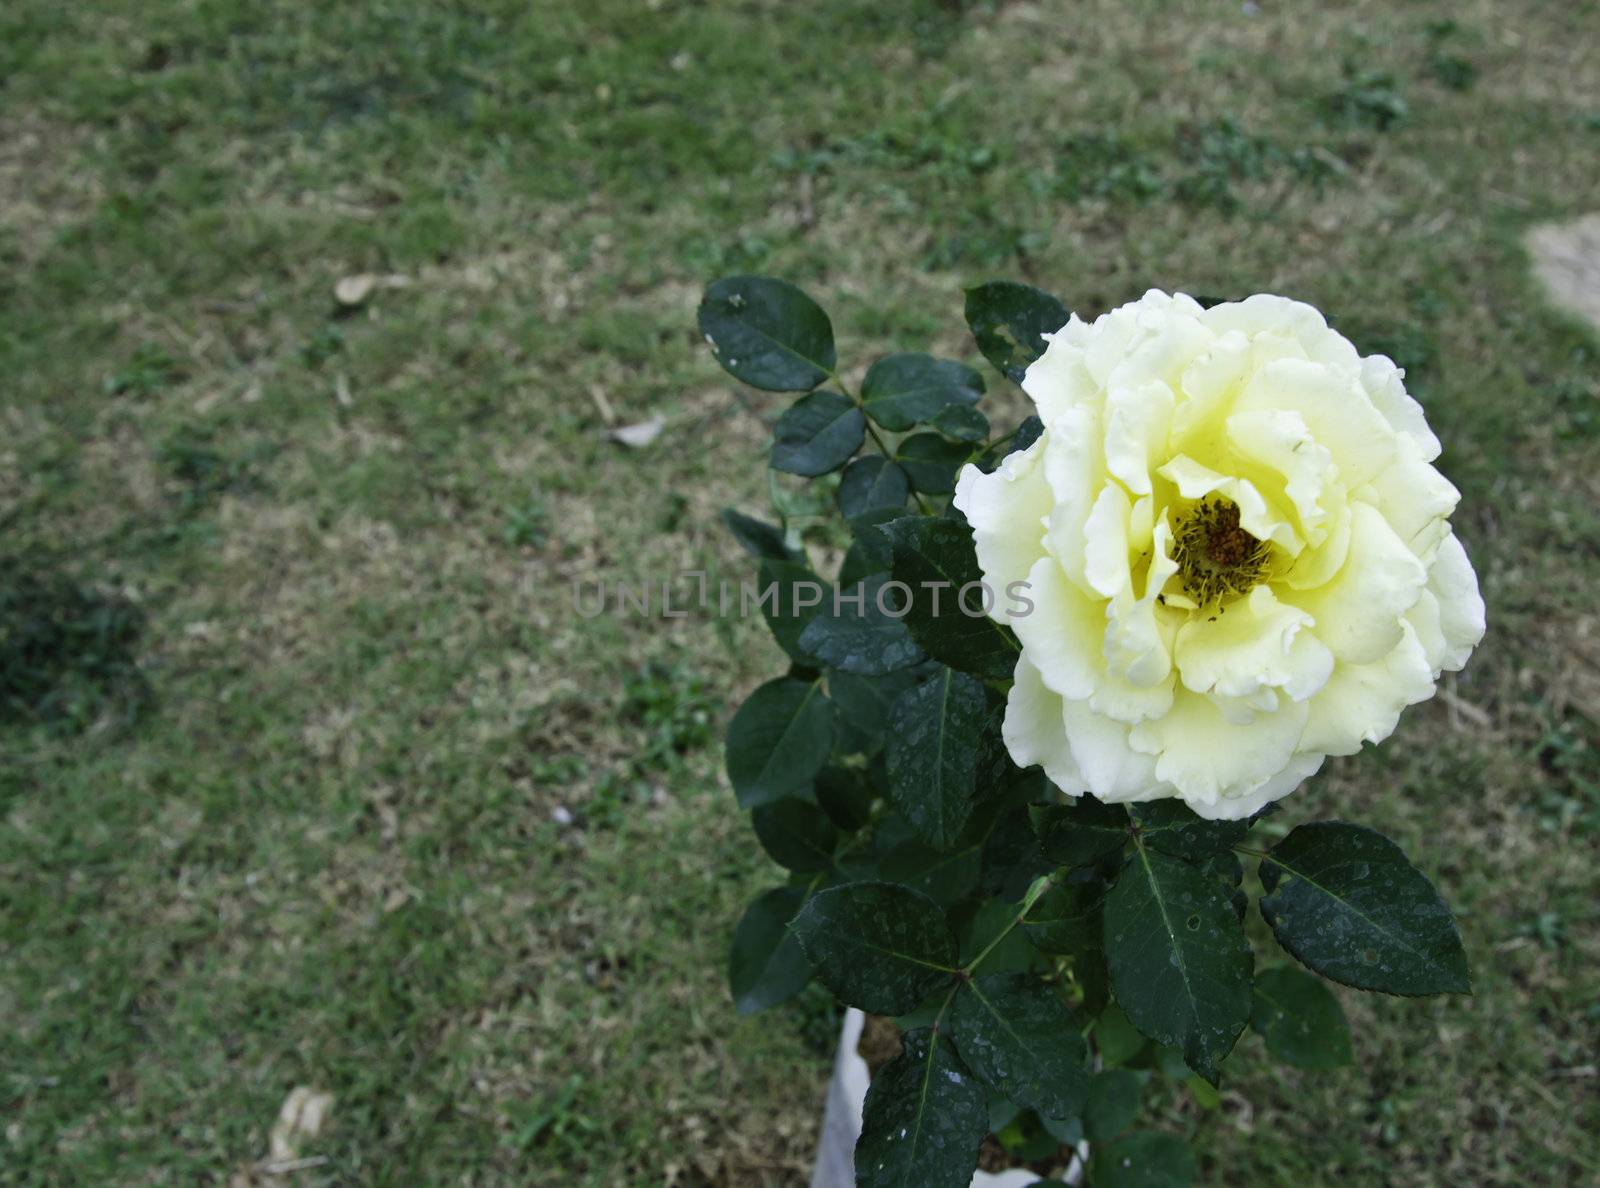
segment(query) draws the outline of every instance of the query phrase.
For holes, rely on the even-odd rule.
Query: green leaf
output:
[[[1094,1033],[1097,1050],[1105,1067],[1113,1067],[1124,1063],[1138,1055],[1148,1044],[1146,1037],[1135,1028],[1121,1008],[1113,1003],[1101,1013],[1096,1023]]]
[[[941,518],[914,516],[897,519],[876,529],[890,541],[892,549],[891,577],[911,588],[913,599],[904,620],[913,637],[931,657],[955,669],[990,679],[1010,679],[1020,650],[1012,632],[984,614],[968,614],[966,609],[981,610],[981,600],[976,589],[969,589],[964,605],[959,597],[962,590],[983,579],[975,554],[971,529],[963,523]],[[995,589],[993,596],[1002,601],[1008,592]]]
[[[1083,1108],[1088,1088],[1087,1047],[1069,1010],[1052,988],[1028,973],[999,973],[975,978],[964,986],[955,999],[951,1027],[956,1046],[967,1065],[997,1092],[1054,1119],[1074,1116]]]
[[[959,953],[963,967],[970,967],[969,973],[981,975],[1029,971],[1040,964],[1040,955],[1021,928],[1015,927],[1019,909],[1018,903],[998,898],[991,898],[981,903],[958,930]]]
[[[806,873],[824,869],[831,865],[838,838],[837,830],[822,810],[810,802],[794,797],[785,798],[757,807],[753,812],[752,821],[757,838],[770,857],[785,868],[795,872]]]
[[[982,731],[987,709],[987,693],[980,680],[944,667],[933,678],[903,694],[891,707],[886,742],[890,799],[917,831],[937,848],[948,849],[956,844],[971,812],[976,791]]]
[[[851,461],[842,474],[836,500],[842,515],[848,520],[883,511],[903,511],[910,489],[909,480],[901,468],[883,456],[871,455]]]
[[[1106,885],[1096,880],[1082,883],[1055,882],[1029,910],[1022,925],[1028,938],[1042,953],[1071,958],[1071,976],[1083,994],[1082,1009],[1093,1015],[1103,1009],[1108,991],[1105,957],[1103,949],[1103,903]]]
[[[1129,805],[1128,810],[1146,845],[1164,853],[1193,862],[1199,862],[1229,849],[1244,838],[1253,824],[1250,819],[1213,821],[1202,818],[1180,800],[1170,798]]]
[[[829,694],[836,706],[842,723],[846,723],[861,736],[874,741],[864,752],[871,753],[882,747],[882,737],[887,727],[889,710],[897,699],[916,684],[916,676],[909,670],[902,669],[879,676],[870,677],[839,671],[830,672],[828,676]]]
[[[1193,1182],[1197,1172],[1194,1156],[1186,1143],[1175,1135],[1152,1131],[1137,1131],[1095,1152],[1092,1168],[1092,1182],[1096,1188],[1185,1188]]]
[[[857,769],[831,765],[818,774],[814,784],[814,792],[818,805],[839,830],[854,831],[861,828],[870,821],[874,790],[867,780],[865,773]]]
[[[721,513],[722,519],[740,545],[755,558],[782,561],[795,561],[801,558],[799,551],[790,547],[782,528],[743,514],[731,508],[724,508]]]
[[[1238,855],[1230,850],[1215,854],[1200,864],[1201,869],[1219,881],[1228,897],[1237,917],[1243,922],[1250,899],[1242,887],[1243,867]]]
[[[1415,868],[1396,844],[1372,829],[1340,822],[1321,822],[1299,826],[1273,848],[1260,864],[1260,879],[1267,894],[1260,902],[1261,911],[1284,949],[1322,976],[1356,988],[1412,996],[1451,992],[1470,993],[1469,965],[1451,912],[1428,879]]]
[[[1251,1026],[1262,1036],[1269,1051],[1286,1063],[1304,1069],[1327,1069],[1349,1064],[1354,1059],[1348,1024],[1340,1003],[1324,983],[1313,975],[1287,965],[1258,972],[1255,981]]]
[[[987,418],[976,409],[965,405],[953,405],[941,410],[930,422],[931,427],[944,436],[967,443],[983,442],[989,434],[990,424]]]
[[[874,363],[863,379],[861,391],[866,413],[880,426],[894,432],[904,432],[918,423],[930,420],[946,407],[974,405],[983,395],[985,386],[981,375],[958,362],[937,359],[924,354],[905,353],[888,356]]]
[[[842,467],[860,448],[864,439],[865,421],[859,408],[844,395],[823,389],[804,396],[782,414],[775,426],[771,462],[773,469],[808,477],[822,475]]]
[[[1043,353],[1047,345],[1042,336],[1055,333],[1068,323],[1071,314],[1057,298],[1025,284],[1001,281],[988,283],[965,291],[965,317],[980,349],[987,359],[1013,382],[1020,383],[1028,366]]]
[[[1139,1112],[1144,1081],[1140,1074],[1132,1070],[1120,1068],[1110,1068],[1096,1074],[1087,1089],[1087,1100],[1083,1110],[1085,1133],[1092,1143],[1101,1144],[1108,1142],[1133,1124]]]
[[[855,538],[841,565],[838,577],[839,584],[849,586],[875,575],[888,573],[892,560],[892,551],[888,540],[879,530],[878,525],[892,520],[902,513],[892,509],[885,509],[878,512],[869,513],[850,522]],[[900,592],[895,590],[890,596],[897,614],[901,606],[901,598],[896,597]]]
[[[1120,805],[1106,804],[1087,794],[1068,805],[1041,805],[1030,808],[1030,816],[1045,858],[1055,864],[1069,869],[1092,865],[1119,851],[1128,843],[1131,835],[1127,811]]]
[[[948,852],[936,850],[918,837],[911,837],[892,848],[878,863],[878,873],[884,879],[908,886],[928,896],[943,906],[951,907],[968,895],[977,887],[982,865],[981,846],[974,845]]]
[[[804,791],[826,763],[833,741],[833,708],[816,683],[785,677],[768,682],[754,691],[729,722],[726,744],[726,768],[741,807],[749,809]]]
[[[854,1153],[857,1188],[968,1188],[977,1165],[980,1144],[988,1131],[988,1113],[984,1091],[956,1056],[949,1041],[935,1030],[921,1029],[902,1036],[903,1050],[873,1077],[864,1104],[862,1132]]]
[[[1181,1048],[1189,1066],[1215,1085],[1220,1061],[1232,1048],[1250,1016],[1253,951],[1219,881],[1194,866],[1138,844],[1132,858],[1119,875],[1105,903],[1105,945],[1113,995],[1137,1028],[1156,1041]]]
[[[1043,953],[1069,955],[1089,949],[1099,950],[1102,942],[1102,907],[1106,888],[1098,881],[1071,883],[1057,881],[1029,909],[1022,923],[1030,939]]]
[[[826,313],[811,298],[789,282],[764,277],[738,276],[715,281],[705,292],[698,313],[699,327],[721,367],[750,386],[769,391],[808,391],[824,381],[837,364],[832,328]]]
[[[953,492],[958,471],[971,458],[972,446],[963,442],[953,442],[935,432],[923,432],[903,438],[894,446],[894,459],[917,491],[933,495],[945,495]]]
[[[762,614],[774,638],[790,658],[803,665],[815,667],[817,660],[806,651],[801,641],[805,629],[830,603],[832,588],[802,562],[767,559],[759,565],[758,575],[763,595],[770,588],[776,587],[775,598],[760,602]]]
[[[864,882],[829,889],[812,896],[795,919],[793,928],[819,979],[841,1000],[870,1013],[896,1015],[909,1011],[953,975],[958,954],[956,942],[946,922],[943,910],[928,897],[896,883]]]
[[[799,640],[800,649],[838,671],[865,676],[879,676],[918,664],[926,657],[901,619],[885,612],[883,607],[895,607],[894,590],[885,596],[882,589],[889,577],[880,573],[825,599],[825,605],[803,630]]]
[[[1026,450],[1043,435],[1043,422],[1037,415],[1030,415],[1022,421],[1011,435],[996,442],[984,451],[975,462],[985,473],[992,473],[1003,459],[1011,454]]]
[[[787,927],[804,900],[803,888],[786,886],[766,892],[751,903],[735,929],[729,960],[729,985],[738,1014],[749,1014],[781,1004],[797,995],[811,980],[811,967]]]

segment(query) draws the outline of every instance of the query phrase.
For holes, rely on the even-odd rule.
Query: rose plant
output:
[[[1202,1105],[1215,1105],[1221,1065],[1248,1026],[1286,1063],[1320,1069],[1347,1062],[1352,1044],[1340,1004],[1320,979],[1401,996],[1470,992],[1467,959],[1450,912],[1432,885],[1387,837],[1341,820],[1255,826],[1325,761],[1388,737],[1404,707],[1430,697],[1442,672],[1460,669],[1485,629],[1475,575],[1447,520],[1459,495],[1432,465],[1441,448],[1390,359],[1364,356],[1309,306],[1271,295],[1214,303],[1153,291],[1086,324],[1037,288],[1001,281],[967,291],[966,316],[982,355],[1031,399],[1036,413],[998,436],[978,408],[986,382],[964,363],[917,354],[890,354],[846,385],[827,314],[798,288],[773,278],[731,277],[706,290],[698,323],[719,364],[755,389],[803,394],[776,419],[770,457],[780,524],[726,511],[728,526],[759,563],[765,616],[791,667],[750,694],[727,729],[727,775],[764,849],[790,876],[751,904],[734,932],[729,982],[741,1013],[781,1004],[816,978],[844,1003],[897,1020],[903,1050],[873,1078],[855,1161],[860,1185],[966,1186],[989,1134],[1021,1160],[1092,1142],[1094,1184],[1187,1184],[1195,1164],[1178,1135],[1130,1128],[1150,1076],[1180,1080]],[[1245,925],[1251,900],[1284,953],[1259,965]],[[812,479],[809,501],[777,477]]]

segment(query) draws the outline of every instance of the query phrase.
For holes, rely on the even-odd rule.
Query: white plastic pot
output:
[[[861,1131],[864,1105],[870,1077],[868,1066],[857,1051],[864,1024],[864,1014],[851,1007],[845,1015],[824,1109],[816,1163],[809,1188],[856,1188],[853,1153]],[[1011,1169],[996,1173],[976,1171],[970,1188],[1028,1188],[1041,1178],[1027,1169]],[[1081,1180],[1083,1160],[1074,1160],[1062,1182],[1075,1185]]]

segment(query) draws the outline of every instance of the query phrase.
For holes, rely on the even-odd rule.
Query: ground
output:
[[[1362,345],[1401,361],[1446,446],[1442,466],[1464,494],[1456,524],[1483,578],[1491,632],[1469,668],[1382,748],[1330,766],[1278,818],[1352,817],[1397,838],[1456,906],[1476,977],[1473,997],[1415,1001],[1347,993],[1359,1063],[1338,1073],[1286,1074],[1245,1039],[1209,1112],[1181,1091],[1154,1095],[1163,1124],[1192,1134],[1209,1184],[1571,1184],[1600,1177],[1599,764],[1600,413],[1594,336],[1541,296],[1522,245],[1529,226],[1586,214],[1600,188],[1600,10],[1594,2],[966,3],[956,0],[312,4],[303,0],[12,0],[0,10],[0,587],[0,640],[0,1183],[248,1184],[289,1091],[308,1086],[334,1099],[298,1184],[743,1185],[803,1183],[826,1074],[831,1014],[818,998],[754,1020],[731,1014],[720,966],[741,903],[779,875],[756,851],[720,771],[720,723],[779,656],[753,623],[578,616],[569,583],[701,568],[738,579],[749,566],[716,521],[721,506],[762,511],[769,397],[735,393],[693,331],[698,291],[717,275],[756,270],[800,282],[831,310],[851,373],[888,349],[929,349],[978,362],[961,320],[961,286],[997,276],[1032,280],[1090,316],[1156,285],[1223,297],[1267,289],[1315,302]],[[665,432],[643,450],[607,441],[604,429],[656,416]],[[333,295],[343,277],[386,277],[355,307]]]

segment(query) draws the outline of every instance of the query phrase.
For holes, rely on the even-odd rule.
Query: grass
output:
[[[970,359],[958,289],[994,275],[1033,279],[1089,315],[1156,285],[1215,296],[1274,290],[1316,302],[1361,342],[1405,357],[1465,498],[1457,522],[1484,579],[1492,632],[1468,671],[1381,750],[1332,766],[1277,819],[1352,816],[1400,839],[1458,907],[1477,982],[1471,1000],[1413,1001],[1343,995],[1358,1027],[1356,1068],[1287,1075],[1246,1039],[1211,1112],[1179,1090],[1157,1099],[1165,1124],[1194,1133],[1208,1183],[1421,1185],[1571,1183],[1600,1176],[1597,724],[1596,341],[1533,292],[1519,238],[1532,222],[1578,214],[1600,189],[1600,8],[1573,5],[1013,3],[527,3],[314,5],[283,0],[12,0],[0,15],[0,606],[38,609],[41,589],[67,608],[28,636],[0,635],[7,667],[0,719],[0,1183],[249,1183],[281,1101],[298,1084],[336,1097],[303,1184],[755,1185],[803,1182],[827,1068],[825,1003],[742,1021],[722,993],[723,945],[744,899],[774,881],[721,779],[716,723],[779,659],[753,623],[577,617],[568,583],[696,568],[745,573],[715,509],[762,507],[765,399],[735,397],[692,332],[698,289],[732,270],[770,271],[804,284],[831,308],[851,368],[888,349],[930,349]],[[608,409],[618,424],[662,416],[663,439],[636,452],[604,440]],[[408,278],[347,309],[332,288],[361,271]],[[14,671],[25,644],[50,663]]]

